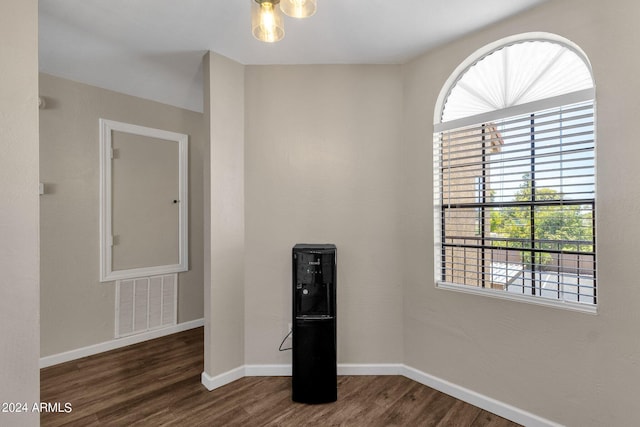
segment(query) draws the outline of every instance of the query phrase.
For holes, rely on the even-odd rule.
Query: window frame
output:
[[[593,226],[593,252],[594,288],[593,303],[574,302],[561,299],[553,299],[536,295],[518,294],[496,289],[443,281],[445,237],[442,215],[444,208],[441,197],[443,189],[440,180],[440,138],[445,129],[457,129],[467,125],[482,123],[490,123],[496,120],[502,120],[517,116],[589,101],[593,102],[593,137],[596,141],[596,108],[595,87],[561,95],[459,119],[443,123],[441,120],[447,99],[453,88],[467,70],[490,53],[513,44],[529,41],[545,41],[564,45],[574,51],[585,63],[591,73],[591,66],[585,54],[578,46],[559,36],[547,33],[525,33],[499,40],[478,50],[457,67],[448,79],[439,95],[434,113],[433,153],[434,167],[434,279],[436,288],[440,289],[521,302],[557,308],[561,308],[589,314],[596,314],[600,296],[595,287],[597,229],[596,224],[596,175],[594,163],[594,195],[591,206]],[[594,147],[593,157],[596,162],[596,151]]]

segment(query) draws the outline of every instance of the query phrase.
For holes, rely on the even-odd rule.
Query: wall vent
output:
[[[177,274],[165,275],[122,280],[116,281],[116,314],[115,337],[119,338],[177,324]]]

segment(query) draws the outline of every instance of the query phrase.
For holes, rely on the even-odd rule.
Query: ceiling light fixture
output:
[[[255,38],[261,41],[272,43],[281,40],[284,36],[284,26],[282,12],[289,16],[297,18],[303,18],[311,16],[316,12],[316,0],[251,0],[252,7],[251,11],[252,23],[252,32]]]
[[[272,43],[281,40],[284,36],[284,30],[283,19],[279,8],[275,7],[281,0],[256,0],[252,2],[252,30],[254,37],[261,41]]]

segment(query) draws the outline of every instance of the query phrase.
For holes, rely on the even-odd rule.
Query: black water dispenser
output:
[[[322,403],[337,401],[337,363],[336,340],[336,246],[332,244],[296,244],[292,252],[293,315],[292,330],[292,401],[307,403]]]

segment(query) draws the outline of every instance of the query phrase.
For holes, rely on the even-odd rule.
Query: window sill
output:
[[[477,295],[494,298],[531,304],[554,308],[562,309],[595,315],[597,314],[597,306],[578,303],[524,295],[520,294],[510,293],[504,291],[484,288],[480,288],[446,282],[436,282],[436,288],[441,289],[458,292]]]

